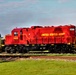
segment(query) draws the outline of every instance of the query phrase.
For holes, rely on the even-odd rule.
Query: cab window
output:
[[[70,32],[71,36],[75,36],[75,28],[70,28]]]
[[[70,28],[70,31],[74,31],[76,29],[74,28]]]
[[[23,40],[23,33],[21,29],[20,34],[20,39]]]
[[[14,36],[18,36],[18,32],[14,32]]]
[[[20,34],[21,36],[23,34],[21,29]]]

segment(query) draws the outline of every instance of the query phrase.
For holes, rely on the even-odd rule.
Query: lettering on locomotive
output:
[[[41,36],[64,36],[66,34],[64,33],[45,33],[41,34]]]

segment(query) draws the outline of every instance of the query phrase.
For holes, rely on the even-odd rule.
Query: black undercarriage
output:
[[[28,45],[30,44],[26,45],[21,45],[23,44],[19,45],[8,45],[4,46],[1,52],[12,53],[27,53],[31,51],[47,51],[51,53],[76,53],[76,49],[74,45],[75,44],[32,44]]]

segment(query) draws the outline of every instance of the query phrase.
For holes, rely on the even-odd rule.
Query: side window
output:
[[[14,32],[14,36],[18,36],[18,32]]]
[[[20,32],[20,35],[22,35],[22,29]]]
[[[20,34],[20,39],[23,40],[23,33],[21,29]]]
[[[75,37],[76,35],[76,26],[75,28]]]
[[[70,28],[70,32],[71,36],[75,36],[75,28]]]
[[[70,31],[74,31],[76,29],[74,28],[70,28]]]

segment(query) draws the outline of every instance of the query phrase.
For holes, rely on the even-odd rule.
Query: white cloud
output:
[[[45,7],[41,6],[40,7],[38,3],[36,3],[40,0],[23,0],[19,1],[21,0],[17,1],[18,0],[14,1],[13,0],[11,1],[6,2],[8,1],[4,2],[1,1],[6,1],[4,0],[0,0],[1,4],[0,5],[0,33],[4,35],[5,34],[10,33],[11,29],[13,29],[15,27],[21,27],[19,26],[23,27],[21,26],[27,27],[33,25],[53,25],[66,24],[70,24],[74,23],[72,24],[76,23],[75,18],[76,18],[75,13],[76,15],[76,10],[74,9],[69,8],[69,9],[65,8],[63,9],[61,8],[57,9],[59,8],[55,9],[49,9],[49,6],[47,10]],[[58,0],[58,2],[62,3],[70,1],[71,0]],[[37,4],[38,6],[37,6],[33,4]]]
[[[38,0],[27,0],[15,1],[8,1],[8,2],[4,0],[2,0],[4,1],[0,0],[0,11],[4,11],[3,10],[5,11],[7,8],[7,10],[15,8],[24,7],[26,7],[30,5],[30,4],[34,4],[37,3]]]
[[[58,0],[59,3],[63,3],[68,2],[71,0]]]

